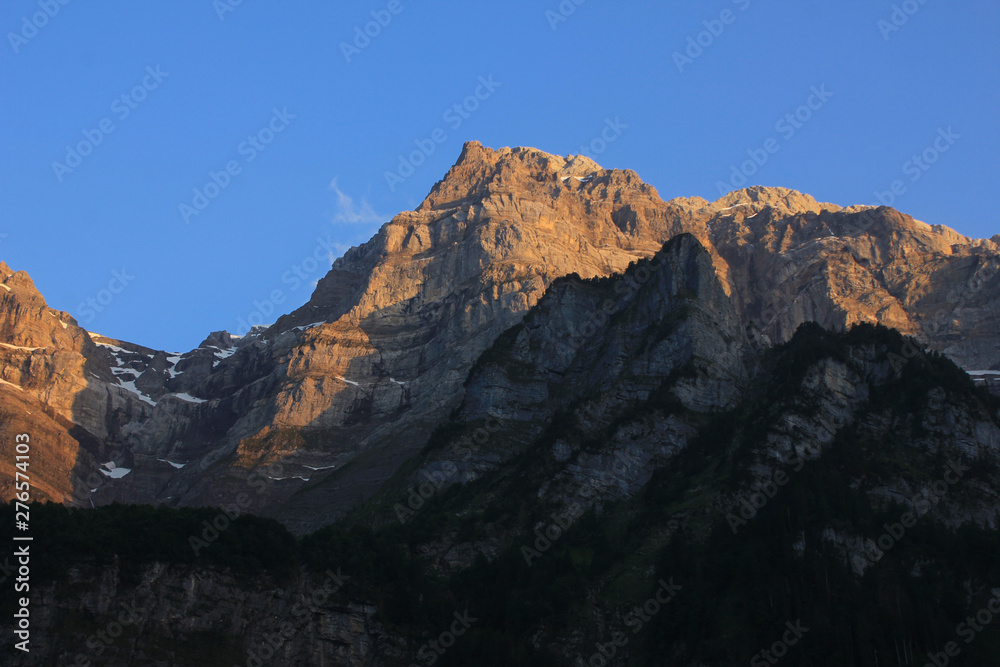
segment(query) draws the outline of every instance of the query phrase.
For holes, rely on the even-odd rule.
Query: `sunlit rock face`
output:
[[[163,352],[85,332],[67,315],[48,310],[26,275],[3,268],[0,399],[23,419],[30,403],[38,420],[58,418],[62,457],[58,470],[68,470],[53,487],[59,498],[89,505],[116,500],[190,505],[223,504],[246,492],[254,498],[254,512],[277,517],[298,532],[328,523],[365,500],[427,441],[428,434],[464,400],[470,368],[503,332],[519,323],[558,278],[575,274],[584,279],[621,273],[633,262],[653,256],[668,241],[685,232],[702,253],[696,272],[709,271],[718,285],[708,318],[735,323],[740,335],[757,348],[788,340],[801,322],[814,321],[832,329],[860,322],[879,322],[913,335],[970,370],[1000,368],[1000,277],[997,240],[970,240],[942,226],[929,226],[889,208],[838,207],[783,188],[748,188],[711,202],[695,197],[665,201],[632,170],[606,170],[584,156],[559,157],[529,148],[491,150],[473,141],[418,208],[393,217],[369,241],[338,258],[306,304],[269,327],[237,337],[218,331],[189,353]],[[103,474],[97,468],[112,459],[131,472],[119,478]],[[691,400],[726,401],[718,388],[704,387]]]

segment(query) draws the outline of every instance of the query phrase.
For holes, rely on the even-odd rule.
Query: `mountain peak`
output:
[[[731,340],[751,330],[755,346],[789,340],[804,321],[839,330],[859,321],[880,323],[920,337],[969,368],[988,369],[998,366],[997,319],[990,307],[998,294],[996,245],[983,239],[969,244],[885,207],[840,208],[787,188],[753,187],[733,192],[712,203],[697,197],[665,201],[632,170],[604,169],[586,155],[559,156],[524,147],[492,149],[471,141],[418,210],[399,213],[366,242],[345,252],[320,281],[310,300],[263,332],[258,327],[240,339],[216,331],[191,353],[174,355],[85,334],[68,315],[47,308],[25,275],[0,263],[0,360],[7,364],[0,380],[34,391],[34,399],[61,406],[59,414],[113,445],[123,442],[135,455],[128,483],[102,490],[93,501],[162,502],[197,506],[221,501],[245,487],[250,468],[280,462],[299,472],[267,490],[268,513],[303,531],[355,508],[427,442],[433,428],[464,400],[465,380],[482,353],[537,305],[557,279],[574,274],[585,280],[625,273],[662,250],[666,241],[683,250],[656,279],[671,294],[674,286],[720,284],[701,302],[708,317],[725,312]],[[618,291],[584,306],[590,288],[547,299],[577,313],[576,329],[610,304],[619,312]],[[176,470],[162,460],[188,462],[175,487],[165,483]],[[972,285],[955,305],[948,296],[960,285]],[[650,316],[668,330],[665,309]],[[709,255],[692,250],[696,239]],[[1,394],[19,393],[0,383]],[[89,505],[90,484],[80,499]],[[575,343],[565,353],[577,358]]]
[[[834,212],[842,210],[839,206],[827,203],[820,203],[810,195],[786,188],[780,187],[754,186],[734,191],[709,204],[708,208],[714,212],[737,208],[746,208],[748,214],[751,210],[755,213],[766,208],[770,208],[782,215],[793,215],[805,213],[818,213],[822,211],[829,211]]]
[[[27,288],[33,292],[38,292],[31,278],[27,272],[22,270],[18,271],[14,271],[4,262],[0,260],[0,283],[4,284],[8,289],[13,286],[18,286]]]
[[[442,180],[434,186],[418,210],[446,208],[485,197],[489,191],[504,191],[517,186],[544,183],[559,184],[573,178],[584,183],[605,170],[591,158],[581,155],[558,156],[530,147],[505,147],[497,149],[486,147],[478,141],[469,141],[464,144],[459,158]]]
[[[578,169],[586,169],[588,173],[604,169],[591,158],[581,155],[568,155],[564,157],[552,154],[533,147],[503,147],[495,149],[484,146],[480,141],[472,140],[466,142],[454,167],[480,164],[494,166],[504,163],[508,165],[519,165],[554,173],[562,170],[571,165]]]

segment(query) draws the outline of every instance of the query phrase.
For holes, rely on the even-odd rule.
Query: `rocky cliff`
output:
[[[747,335],[737,300],[727,293],[711,255],[692,234],[678,234],[655,253],[613,276],[557,278],[533,307],[474,360],[464,378],[461,401],[414,456],[347,522],[295,540],[278,522],[242,517],[230,523],[220,511],[106,507],[61,519],[49,508],[40,553],[60,554],[58,565],[37,566],[43,611],[33,626],[47,650],[23,664],[92,656],[97,664],[248,665],[272,645],[272,664],[410,665],[544,665],[597,664],[646,664],[739,665],[782,634],[790,621],[809,634],[787,659],[788,665],[900,664],[943,647],[962,618],[984,606],[1000,573],[995,554],[1000,545],[1000,402],[947,358],[886,327],[863,324],[841,333],[804,323],[785,344],[767,348]],[[969,664],[988,664],[1000,644],[1000,634],[989,628],[963,651]],[[144,610],[121,639],[103,641],[99,633],[115,623],[122,608]],[[317,600],[313,595],[343,573],[355,584]],[[248,339],[228,359],[271,348],[266,339]]]
[[[694,442],[697,457],[719,457],[711,463],[721,482],[710,492],[709,476],[701,478],[697,504],[706,512],[739,505],[739,500],[784,469],[823,459],[823,455],[857,457],[844,484],[867,494],[866,501],[880,507],[899,501],[914,507],[935,494],[931,488],[945,460],[970,462],[974,473],[965,476],[960,500],[954,496],[918,509],[918,515],[933,510],[947,526],[969,523],[994,530],[1000,523],[1000,497],[995,475],[1000,468],[1000,403],[947,359],[880,325],[859,325],[846,334],[830,334],[814,323],[801,326],[790,342],[775,349],[761,349],[744,334],[734,302],[725,296],[707,253],[693,237],[681,235],[668,242],[660,253],[613,278],[585,280],[574,277],[558,280],[521,323],[507,331],[482,355],[468,376],[463,404],[433,436],[422,454],[380,491],[372,508],[358,515],[375,526],[416,519],[426,498],[443,496],[450,487],[464,488],[452,505],[480,534],[507,535],[533,530],[527,518],[552,512],[577,515],[635,498],[658,470],[671,469]],[[454,534],[443,540],[437,534],[425,550],[437,554],[445,571],[470,565],[478,552],[494,558],[508,545],[496,540],[455,542]],[[874,459],[881,463],[871,468],[861,461]]]
[[[14,460],[14,434],[25,433],[38,445],[32,448],[30,473],[35,499],[81,505],[88,497],[87,489],[99,483],[111,470],[104,468],[105,476],[97,473],[109,446],[128,424],[140,421],[150,414],[148,408],[122,388],[102,360],[102,352],[69,314],[49,308],[26,273],[13,271],[0,261],[0,409],[3,415],[3,436],[0,448],[9,460]],[[13,496],[13,479],[6,475],[1,483],[5,499]]]
[[[605,170],[583,156],[558,157],[528,148],[491,150],[471,141],[453,167],[416,210],[397,215],[368,242],[345,253],[319,283],[309,302],[268,329],[237,338],[220,331],[188,353],[167,353],[83,332],[67,314],[50,314],[23,272],[4,279],[4,361],[2,397],[12,413],[27,414],[19,388],[66,422],[61,428],[62,471],[76,464],[77,450],[88,451],[75,478],[61,473],[61,497],[84,505],[123,501],[195,506],[228,502],[254,484],[263,484],[253,511],[279,518],[296,531],[307,531],[345,514],[368,498],[425,444],[431,432],[464,400],[464,382],[476,359],[535,305],[558,278],[575,274],[582,279],[609,276],[657,252],[667,240],[685,234],[702,246],[721,293],[712,304],[727,315],[726,334],[761,348],[787,340],[801,323],[814,320],[831,329],[866,321],[896,327],[974,371],[1000,368],[997,336],[1000,283],[997,240],[970,240],[945,227],[925,225],[891,209],[841,208],[780,187],[743,189],[711,203],[696,197],[664,201],[631,170]],[[706,400],[723,398],[704,387]],[[19,300],[30,291],[33,307]]]
[[[946,358],[883,326],[858,325],[846,333],[831,333],[814,324],[802,325],[788,343],[759,352],[745,337],[704,250],[684,234],[669,242],[660,254],[612,280],[560,279],[518,325],[509,330],[480,358],[468,377],[464,403],[434,435],[417,460],[397,475],[355,519],[402,536],[430,569],[482,604],[472,610],[485,616],[495,604],[506,612],[493,617],[509,657],[533,649],[547,656],[536,664],[573,664],[616,643],[618,664],[647,664],[668,654],[678,664],[733,665],[767,643],[769,622],[800,618],[814,634],[791,664],[907,664],[900,655],[933,652],[938,637],[946,641],[951,616],[985,601],[997,571],[990,558],[1000,524],[1000,403]],[[969,653],[969,664],[987,664],[999,637],[992,633]],[[848,635],[867,652],[864,658],[836,638]],[[841,611],[855,620],[845,624],[834,620]],[[509,616],[519,611],[529,618],[517,624]],[[877,630],[860,618],[880,617]]]

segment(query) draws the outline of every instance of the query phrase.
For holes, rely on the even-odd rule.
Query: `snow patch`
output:
[[[25,347],[4,343],[0,343],[0,345],[6,348],[19,350],[24,351],[34,351],[43,348],[35,347]]]
[[[357,382],[349,380],[340,376],[333,376],[337,379],[339,379],[347,383],[355,386],[359,386],[361,385]]]
[[[157,403],[147,395],[140,391],[135,385],[134,380],[124,380],[120,377],[118,377],[119,385],[124,389],[136,395],[141,400],[153,406],[157,405]]]
[[[191,395],[185,392],[178,393],[168,394],[168,396],[173,396],[185,401],[195,403],[203,403],[207,402],[207,399],[198,398]]]
[[[128,354],[130,352],[122,348],[112,344],[107,343],[103,343],[96,341],[94,341],[97,345],[108,348],[117,353],[124,353]],[[91,334],[92,336],[97,335],[99,334]]]
[[[966,371],[974,383],[978,383],[985,384],[991,381],[1000,380],[1000,371],[988,370],[975,370],[971,371]]]
[[[322,321],[307,325],[303,325],[291,328],[291,330],[296,331],[302,331],[310,329],[321,325],[326,324],[326,321]]]
[[[47,311],[49,315],[57,319],[64,329],[68,328],[68,324],[66,322],[62,321],[60,317],[54,311],[50,310],[48,311]]]
[[[244,334],[230,334],[230,337],[234,339],[239,339],[258,336],[271,327],[273,323],[270,324],[254,325]]]
[[[184,355],[179,353],[173,354],[166,357],[166,361],[171,364],[170,368],[166,369],[169,376],[172,379],[183,372],[176,370],[176,366]]]
[[[129,474],[133,470],[128,468],[118,467],[113,461],[101,464],[100,472],[110,478],[119,479]],[[107,467],[107,470],[103,469]]]
[[[177,463],[170,461],[166,459],[159,458],[156,460],[167,463],[177,469],[183,468],[187,464],[183,463]]]

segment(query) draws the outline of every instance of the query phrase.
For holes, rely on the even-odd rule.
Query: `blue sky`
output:
[[[301,305],[334,256],[367,239],[396,212],[414,207],[457,158],[464,140],[476,139],[491,147],[528,145],[559,154],[587,152],[605,167],[632,168],[666,198],[697,195],[715,200],[721,188],[755,184],[791,187],[838,204],[873,203],[897,181],[896,208],[977,238],[1000,233],[996,203],[1000,148],[997,110],[1000,99],[1000,7],[996,2],[926,0],[821,2],[741,0],[690,2],[509,1],[501,3],[383,1],[343,3],[182,0],[125,3],[44,0],[8,0],[0,9],[0,260],[30,273],[52,307],[68,311],[90,330],[167,350],[189,350],[211,330],[236,331]]]

